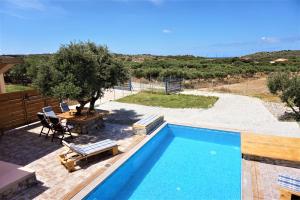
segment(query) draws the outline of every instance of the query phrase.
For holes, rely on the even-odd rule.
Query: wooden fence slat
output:
[[[17,105],[19,106],[8,106],[5,108],[0,109],[0,116],[1,114],[6,115],[8,113],[19,111],[20,109],[23,110],[23,106]]]
[[[49,105],[52,106],[55,112],[60,112],[59,104],[59,100],[57,99],[47,97],[43,97],[39,92],[35,90],[18,92],[0,94],[0,131],[17,127],[28,124],[39,120],[38,119],[35,113],[42,111],[42,108]]]
[[[12,99],[14,100],[7,99],[9,100],[1,101],[0,100],[0,105],[3,106],[14,105],[20,103],[22,103],[23,99]],[[1,93],[0,95],[1,97]]]

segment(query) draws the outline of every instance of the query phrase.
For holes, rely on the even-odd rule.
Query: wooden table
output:
[[[110,113],[108,112],[110,111],[102,110],[96,110],[95,112],[91,113],[88,114],[87,110],[83,110],[81,115],[79,116],[75,115],[76,111],[77,110],[72,110],[69,112],[67,112],[59,114],[57,116],[62,119],[66,119],[68,123],[69,124],[74,125],[74,127],[73,131],[81,133],[81,134],[90,132],[91,131],[96,128],[96,129],[102,126],[103,126],[103,118]]]

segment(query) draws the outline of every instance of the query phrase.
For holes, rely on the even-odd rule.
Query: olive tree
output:
[[[57,97],[61,99],[65,99],[68,98],[77,100],[80,106],[76,106],[77,114],[81,114],[83,107],[90,102],[89,111],[94,110],[94,107],[96,100],[102,97],[105,90],[125,81],[128,79],[128,74],[126,69],[122,64],[114,59],[113,55],[109,53],[107,47],[97,45],[91,42],[71,42],[70,44],[62,45],[58,51],[46,62],[38,67],[38,71],[33,78],[33,82],[42,93],[47,96]]]
[[[271,93],[279,95],[282,101],[282,102],[286,103],[287,106],[291,108],[298,118],[300,118],[300,77],[298,76],[291,76],[290,74],[286,73],[275,73],[268,77],[268,87]]]

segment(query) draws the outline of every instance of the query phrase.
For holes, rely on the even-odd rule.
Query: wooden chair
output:
[[[51,124],[48,122],[44,113],[39,112],[38,111],[37,116],[39,119],[42,125],[42,128],[39,135],[40,137],[43,134],[47,135],[46,136],[47,138],[50,132],[50,130],[53,134],[53,129]],[[43,132],[44,129],[48,129],[48,131],[47,132]]]
[[[67,103],[63,102],[61,104],[60,102],[60,107],[62,112],[64,113],[65,112],[69,112],[70,110],[70,109]]]
[[[42,109],[46,117],[51,117],[49,116],[53,117],[56,117],[56,115],[51,106],[49,106],[42,108]]]
[[[73,137],[71,131],[73,128],[73,126],[69,125],[63,125],[60,121],[58,117],[50,116],[49,115],[49,119],[52,125],[53,131],[52,141],[55,139],[53,138],[57,138],[61,140],[61,142],[63,141],[65,134],[67,134],[71,136],[72,139]],[[62,136],[59,138],[58,134]]]

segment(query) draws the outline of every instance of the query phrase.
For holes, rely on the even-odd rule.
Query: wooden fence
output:
[[[20,92],[6,93],[0,94],[0,132],[5,130],[10,129],[24,125],[34,122],[39,120],[36,116],[37,112],[41,112],[43,107],[48,106],[52,106],[55,112],[60,112],[59,105],[59,99],[48,98],[44,97],[35,90],[28,91]]]

